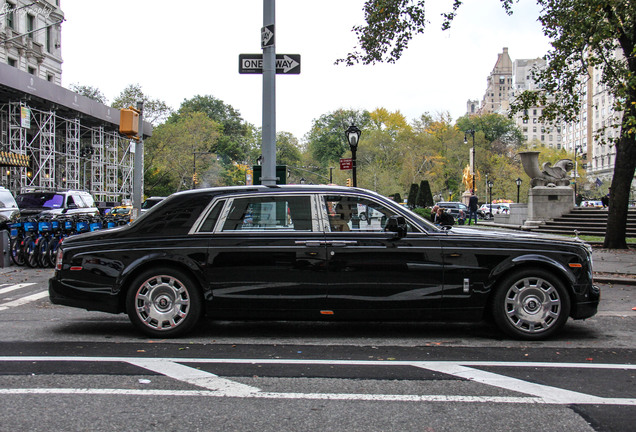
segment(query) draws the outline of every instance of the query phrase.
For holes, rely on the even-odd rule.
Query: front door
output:
[[[324,196],[324,210],[328,215],[329,222],[325,228],[328,263],[328,281],[327,308],[332,311],[334,318],[395,319],[420,319],[433,318],[440,307],[443,287],[443,267],[442,256],[438,239],[409,224],[409,231],[406,237],[399,239],[392,233],[383,231],[388,218],[397,213],[394,209],[370,198],[348,195]]]

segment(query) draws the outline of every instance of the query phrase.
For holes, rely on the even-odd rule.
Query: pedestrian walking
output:
[[[471,195],[469,199],[469,202],[468,209],[469,207],[468,225],[470,225],[474,215],[475,226],[477,223],[477,217],[478,201],[478,197],[474,194],[474,190],[471,190]]]

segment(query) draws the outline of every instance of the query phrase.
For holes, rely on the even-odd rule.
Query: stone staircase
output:
[[[575,229],[579,235],[598,236],[602,237],[605,236],[608,213],[607,209],[597,208],[574,208],[571,212],[553,220],[548,221],[539,227],[531,231],[536,232],[573,235]],[[632,238],[636,238],[636,208],[630,208],[628,214],[626,232],[626,237]]]

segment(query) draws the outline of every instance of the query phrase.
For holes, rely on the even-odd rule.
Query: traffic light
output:
[[[128,109],[120,109],[120,120],[119,131],[120,133],[129,137],[136,137],[139,132],[139,112],[130,106]]]
[[[347,178],[346,181],[346,186],[348,187],[352,187],[352,180],[351,178]]]

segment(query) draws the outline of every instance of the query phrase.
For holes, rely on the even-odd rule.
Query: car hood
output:
[[[491,230],[454,226],[448,231],[448,235],[475,236],[473,237],[483,238],[509,240],[523,240],[540,242],[544,242],[552,244],[573,245],[587,245],[584,241],[561,236],[541,233],[542,234],[519,231],[505,230]]]

